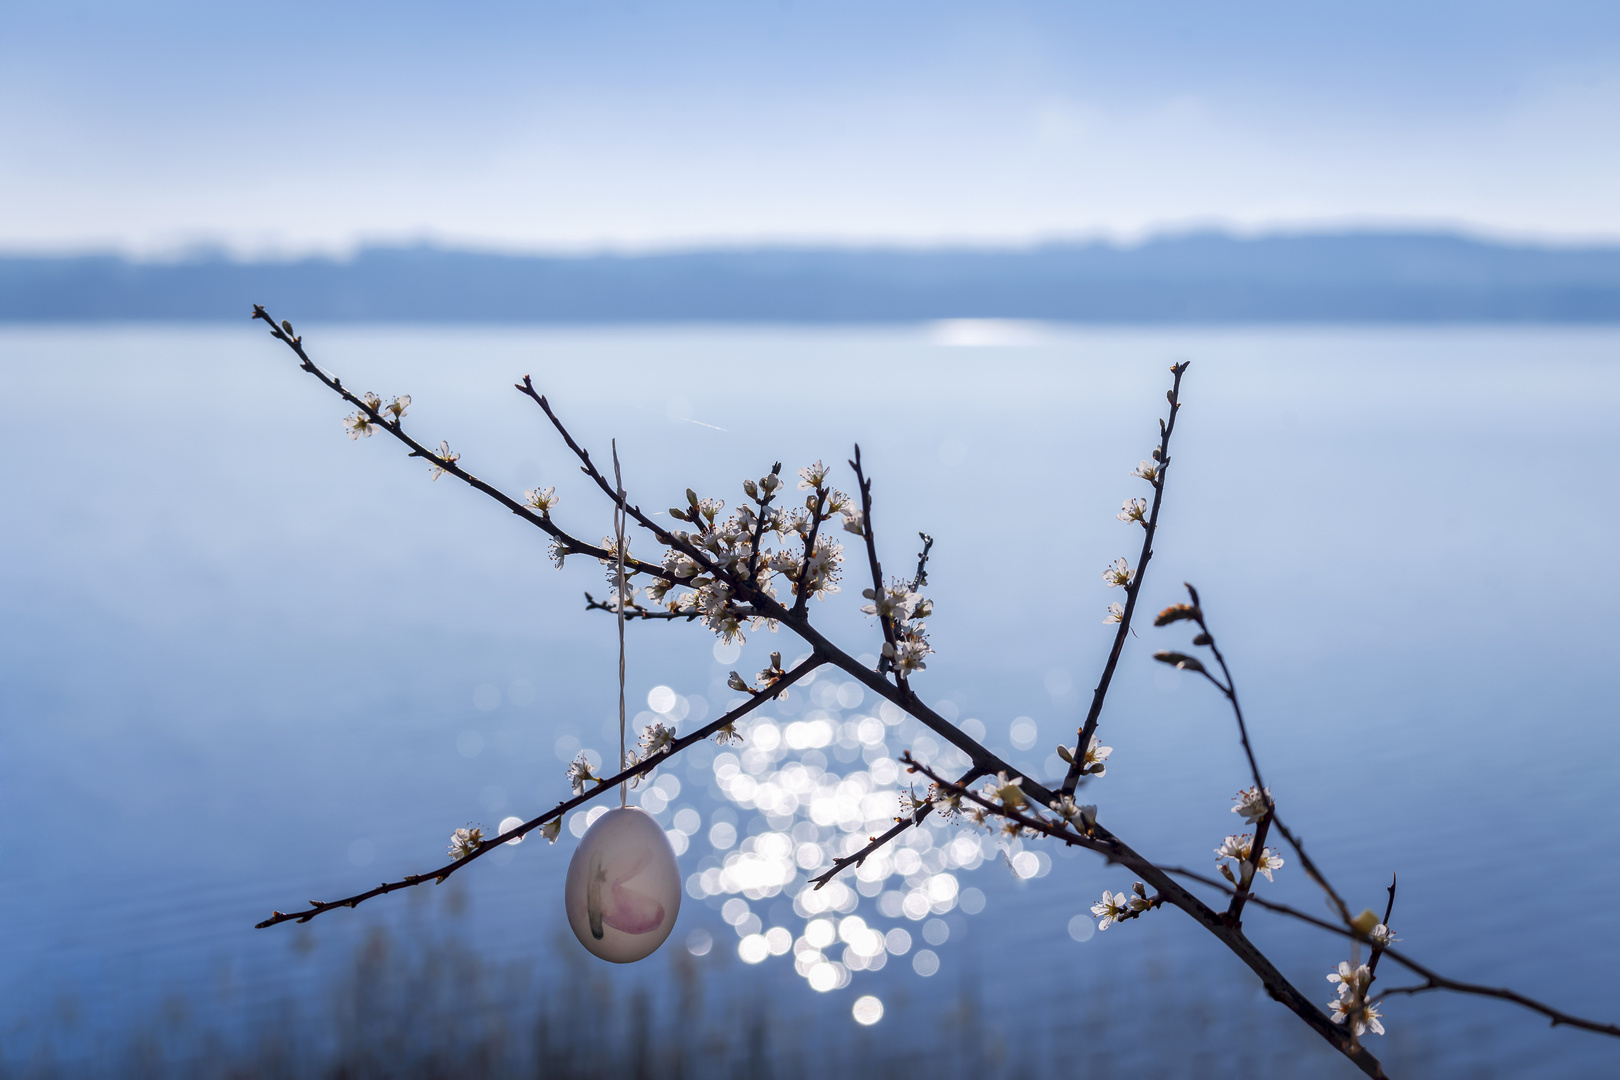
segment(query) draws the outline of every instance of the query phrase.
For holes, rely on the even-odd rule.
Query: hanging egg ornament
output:
[[[655,951],[671,933],[679,910],[682,887],[675,854],[661,825],[642,809],[623,806],[603,814],[589,828],[571,859],[565,883],[565,908],[571,928],[584,947],[599,958],[618,964],[639,961]]]

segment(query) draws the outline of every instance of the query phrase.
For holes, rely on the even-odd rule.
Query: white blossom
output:
[[[1077,821],[1080,816],[1080,809],[1071,796],[1065,795],[1049,803],[1049,808],[1061,818],[1067,821]]]
[[[1141,912],[1150,909],[1151,902],[1147,896],[1145,887],[1141,881],[1135,881],[1132,887],[1132,896],[1128,902],[1129,909],[1133,912]]]
[[[361,437],[370,437],[375,427],[369,418],[364,413],[356,413],[345,417],[343,422],[351,440],[357,439]]]
[[[1136,572],[1128,567],[1127,559],[1120,557],[1103,572],[1103,579],[1108,587],[1128,586],[1135,577]]]
[[[1328,974],[1326,978],[1330,983],[1335,984],[1341,998],[1357,996],[1364,993],[1371,983],[1372,975],[1370,968],[1365,964],[1354,967],[1347,961],[1341,961],[1338,965],[1337,970]]]
[[[575,795],[584,794],[586,782],[601,783],[601,778],[595,774],[593,768],[583,751],[568,765],[566,776]]]
[[[1381,1035],[1385,1033],[1381,1020],[1381,1013],[1376,1002],[1368,1001],[1366,996],[1373,977],[1368,965],[1353,966],[1348,962],[1340,962],[1336,971],[1326,976],[1329,982],[1336,985],[1339,995],[1327,1005],[1334,1023],[1351,1022],[1355,1035],[1359,1037],[1369,1031]]]
[[[1217,864],[1229,859],[1236,860],[1240,865],[1240,871],[1246,881],[1252,873],[1249,866],[1253,847],[1253,835],[1247,833],[1240,835],[1228,835],[1215,850]],[[1271,848],[1265,847],[1252,869],[1266,877],[1268,881],[1273,881],[1272,872],[1284,865],[1284,861]],[[1223,864],[1222,872],[1231,878],[1231,870]]]
[[[1122,509],[1116,516],[1118,520],[1128,523],[1133,522],[1140,522],[1145,524],[1145,515],[1148,503],[1142,498],[1129,498],[1123,501]]]
[[[661,723],[654,723],[644,729],[639,741],[642,751],[642,759],[648,758],[667,751],[675,736],[674,729]]]
[[[885,643],[882,648],[882,654],[896,670],[903,674],[927,668],[923,658],[934,650],[923,640],[918,638],[901,640],[897,643]]]
[[[550,843],[554,844],[559,838],[562,821],[560,816],[548,821],[541,825],[540,830],[543,837]]]
[[[379,396],[372,392],[368,392],[360,397],[365,406],[374,412],[380,411],[382,406],[382,402]]]
[[[911,617],[914,609],[922,600],[921,595],[911,591],[904,582],[896,582],[880,592],[870,588],[863,590],[862,596],[873,602],[861,607],[862,613],[903,622]]]
[[[1102,778],[1106,773],[1106,760],[1111,754],[1113,748],[1099,745],[1099,738],[1093,734],[1087,749],[1081,771],[1082,774],[1091,774]]]
[[[1091,906],[1092,914],[1100,918],[1098,929],[1105,930],[1130,910],[1128,894],[1123,892],[1116,894],[1105,889],[1100,902]]]
[[[396,423],[406,414],[408,407],[411,403],[411,395],[398,395],[384,407],[384,411],[391,413]]]
[[[805,592],[819,600],[825,600],[826,595],[840,591],[837,582],[840,578],[843,553],[843,545],[823,534],[817,537],[815,547],[803,566],[794,566],[793,587],[795,596]]]
[[[1123,622],[1124,608],[1121,603],[1116,602],[1108,605],[1107,612],[1103,621],[1106,624],[1117,624]]]
[[[1375,944],[1381,947],[1385,947],[1400,940],[1386,924],[1378,923],[1368,935]]]
[[[1248,824],[1255,824],[1267,813],[1270,794],[1269,787],[1262,793],[1258,787],[1251,786],[1238,792],[1233,801],[1238,804],[1231,808],[1231,812],[1240,814]]]
[[[1157,484],[1160,474],[1158,465],[1154,461],[1142,460],[1131,475],[1144,479],[1150,483]]]
[[[986,781],[985,798],[999,800],[1006,809],[1016,810],[1027,803],[1021,788],[1024,778],[1020,776],[1010,778],[1003,770],[994,780]]]
[[[819,489],[823,484],[827,475],[830,470],[818,459],[814,464],[799,470],[800,481],[797,489],[804,490]]]
[[[859,536],[865,536],[864,516],[859,508],[850,507],[843,511],[843,527],[846,531]]]
[[[430,479],[436,480],[444,474],[448,465],[460,459],[460,453],[450,450],[447,441],[441,441],[438,451],[438,461],[430,466]]]
[[[476,852],[482,840],[482,830],[478,827],[457,828],[452,835],[449,854],[458,860],[463,859]]]
[[[1353,1029],[1356,1036],[1360,1037],[1369,1031],[1379,1035],[1385,1034],[1385,1029],[1381,1022],[1381,1013],[1378,1003],[1365,1001],[1358,1003],[1354,1000],[1342,998],[1329,1002],[1327,1006],[1331,1012],[1333,1022],[1343,1024],[1348,1016],[1354,1016]]]
[[[543,488],[528,489],[525,493],[525,500],[531,508],[545,515],[561,501],[556,495],[554,485]]]

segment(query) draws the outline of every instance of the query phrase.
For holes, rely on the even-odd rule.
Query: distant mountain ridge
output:
[[[299,320],[538,323],[764,322],[887,322],[971,318],[1130,323],[1271,322],[1620,322],[1620,247],[1553,247],[1487,241],[1449,234],[1352,232],[1236,237],[1215,232],[1162,237],[1135,245],[1054,243],[1026,248],[857,249],[773,247],[634,255],[505,255],[424,246],[364,248],[353,257],[244,262],[213,256],[170,263],[145,263],[114,256],[0,256],[0,322],[229,320],[242,317],[255,302]]]

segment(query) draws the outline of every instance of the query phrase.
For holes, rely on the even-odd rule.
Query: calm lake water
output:
[[[246,319],[240,326],[0,329],[0,412],[14,461],[0,481],[0,813],[7,851],[0,886],[0,1071],[120,1074],[132,1060],[219,1060],[314,1021],[328,995],[362,977],[367,934],[523,971],[553,996],[577,984],[663,999],[691,965],[737,1010],[750,1002],[857,1057],[950,1040],[969,1001],[993,1072],[1082,1051],[1102,1073],[1354,1075],[1188,920],[1170,910],[1075,941],[1070,921],[1129,874],[1052,851],[1026,881],[994,854],[935,845],[962,896],[915,920],[878,895],[851,900],[876,930],[907,929],[910,947],[820,993],[786,955],[746,965],[720,896],[689,895],[665,954],[629,969],[588,962],[565,932],[559,890],[574,838],[505,850],[452,880],[294,926],[252,930],[266,914],[436,866],[454,827],[538,814],[564,794],[563,761],[577,745],[607,749],[616,708],[613,623],[581,606],[603,577],[594,562],[553,569],[539,533],[380,438],[346,440],[340,404]],[[937,538],[929,573],[935,655],[917,685],[1033,774],[1073,731],[1110,642],[1102,568],[1140,542],[1114,515],[1153,443],[1173,360],[1190,359],[1161,534],[1142,601],[1151,613],[1196,583],[1238,678],[1262,764],[1281,808],[1354,905],[1381,908],[1390,873],[1401,876],[1394,924],[1408,950],[1454,976],[1518,989],[1590,1017],[1618,1019],[1620,736],[1618,633],[1620,331],[1541,329],[525,329],[299,327],[315,359],[358,389],[411,394],[413,431],[509,492],[555,483],[561,523],[588,538],[610,531],[610,516],[513,380],[528,372],[601,460],[616,435],[630,492],[648,510],[678,503],[686,487],[736,503],[742,478],[846,457],[857,439],[873,472],[880,554],[895,574],[914,564],[919,529]],[[1211,692],[1148,659],[1186,635],[1140,626],[1102,719],[1110,772],[1089,789],[1106,823],[1152,858],[1210,869],[1246,771],[1230,720]],[[1620,1042],[1557,1029],[1499,1002],[1433,996],[1390,999],[1378,1051],[1396,1076],[1568,1076],[1620,1071]],[[699,626],[641,625],[629,633],[631,702],[667,686],[692,721],[726,706],[725,671],[752,672],[798,643],[759,632],[733,662]],[[677,781],[661,819],[692,809],[683,875],[719,867],[715,825],[746,836],[762,818],[726,794],[711,753],[663,771]],[[1253,910],[1246,923],[1296,984],[1326,1003],[1337,941]],[[778,726],[876,715],[830,677],[769,713]],[[816,616],[852,653],[876,652],[854,570]],[[742,930],[807,926],[785,896],[762,896]],[[1266,893],[1318,912],[1323,902],[1291,859]],[[820,754],[828,770],[878,775],[871,744]],[[481,1012],[522,1007],[537,990],[492,976]],[[916,742],[910,721],[874,735],[891,757]],[[851,1004],[869,993],[887,1010],[871,1029],[856,1026]]]

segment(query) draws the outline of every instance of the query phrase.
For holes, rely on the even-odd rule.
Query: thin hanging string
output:
[[[617,494],[614,518],[617,564],[616,582],[617,596],[616,604],[619,654],[618,663],[619,703],[620,773],[628,766],[626,748],[626,699],[625,695],[626,673],[625,642],[625,577],[624,568],[625,546],[625,497],[615,439],[611,443]],[[627,805],[627,785],[620,783],[621,809]]]

